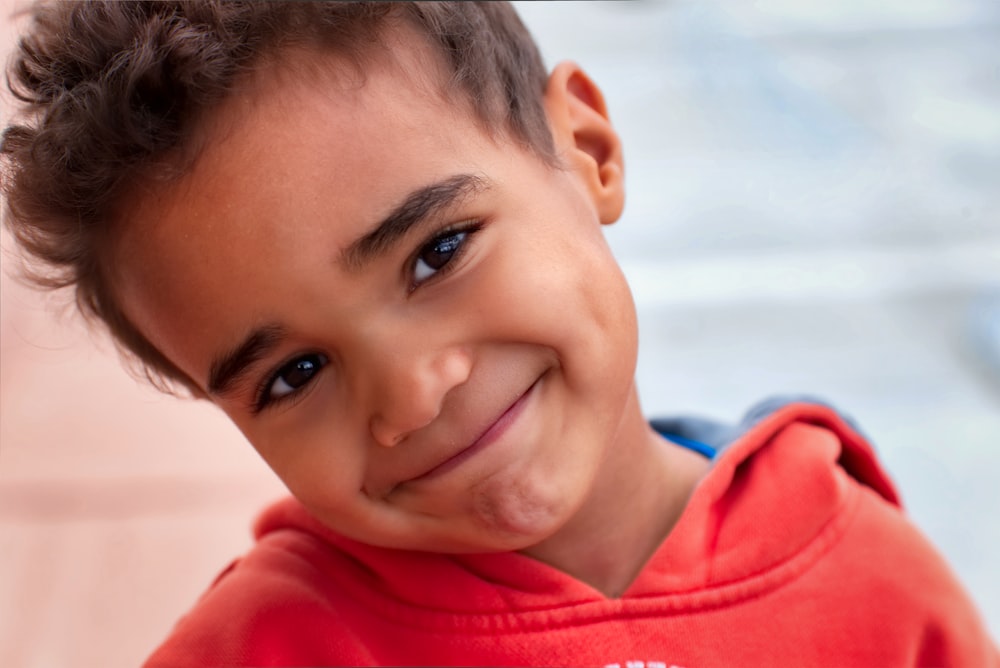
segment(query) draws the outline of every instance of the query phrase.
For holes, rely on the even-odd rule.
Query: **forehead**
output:
[[[448,74],[440,52],[431,46],[425,37],[404,24],[383,30],[380,38],[365,51],[348,58],[316,48],[292,47],[265,54],[254,70],[238,80],[232,93],[198,121],[190,139],[193,171],[202,175],[225,170],[212,158],[222,152],[269,152],[265,159],[275,164],[287,153],[292,153],[302,144],[326,140],[344,148],[336,154],[342,157],[352,148],[364,148],[352,157],[370,156],[375,163],[388,142],[373,142],[363,136],[367,131],[392,132],[384,126],[403,123],[413,132],[445,138],[456,120],[464,128],[474,116],[471,103],[463,96],[449,96]]]
[[[483,156],[497,145],[478,128],[467,105],[445,99],[441,84],[421,62],[429,48],[419,41],[394,35],[405,43],[389,46],[393,56],[375,53],[362,71],[335,56],[301,52],[262,67],[247,84],[220,105],[201,125],[197,158],[183,175],[169,183],[148,183],[137,190],[124,208],[119,243],[113,254],[119,271],[118,293],[124,312],[152,343],[194,379],[203,375],[194,360],[245,328],[253,317],[267,318],[267,313],[247,313],[265,300],[234,302],[234,285],[268,289],[261,276],[281,274],[278,262],[307,257],[320,261],[312,244],[322,236],[330,262],[335,248],[344,248],[378,221],[410,191],[459,172],[472,173],[484,171]],[[180,321],[205,323],[204,351],[179,325]]]

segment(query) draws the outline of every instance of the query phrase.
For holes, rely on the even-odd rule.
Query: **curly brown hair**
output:
[[[238,78],[269,57],[297,47],[330,51],[362,66],[371,46],[394,21],[401,20],[426,37],[451,69],[448,87],[467,97],[481,126],[522,143],[551,165],[556,159],[542,103],[547,74],[535,43],[510,4],[495,2],[273,2],[221,0],[91,0],[36,5],[8,72],[8,87],[23,104],[22,119],[5,130],[0,148],[0,186],[7,200],[4,221],[35,267],[26,271],[27,279],[44,288],[74,287],[77,307],[90,321],[104,322],[129,363],[157,387],[170,392],[178,383],[198,395],[197,385],[165,357],[127,319],[114,299],[113,272],[106,259],[116,210],[140,177],[168,179],[184,170],[178,160],[201,117],[234,90]]]

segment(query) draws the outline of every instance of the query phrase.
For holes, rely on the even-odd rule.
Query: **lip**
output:
[[[488,447],[499,439],[514,424],[525,408],[528,400],[539,383],[539,378],[526,390],[475,439],[465,448],[429,470],[406,482],[416,482],[429,480],[440,476],[456,468]]]

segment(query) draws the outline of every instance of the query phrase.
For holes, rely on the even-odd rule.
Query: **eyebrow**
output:
[[[218,356],[211,364],[207,389],[211,395],[223,395],[231,392],[239,380],[244,377],[251,366],[277,347],[286,335],[286,330],[279,325],[269,324],[255,329],[240,343],[230,350]]]
[[[414,227],[430,218],[443,213],[471,194],[488,189],[489,183],[485,178],[471,174],[459,174],[421,188],[413,192],[372,230],[343,250],[341,254],[341,263],[350,270],[357,271],[380,255],[388,251]]]

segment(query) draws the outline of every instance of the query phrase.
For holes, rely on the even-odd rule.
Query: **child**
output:
[[[545,73],[533,42],[509,6],[497,3],[237,3],[232,2],[58,3],[39,10],[13,70],[13,87],[32,117],[3,136],[8,223],[24,248],[61,273],[50,283],[75,286],[82,310],[103,320],[119,343],[156,377],[221,406],[294,495],[264,512],[256,525],[256,547],[222,575],[151,658],[148,665],[510,664],[636,665],[996,665],[1000,660],[976,613],[947,567],[900,513],[896,493],[863,437],[828,407],[800,402],[762,405],[735,430],[693,421],[645,422],[635,389],[636,323],[629,291],[600,231],[623,210],[622,152],[597,86],[572,62]]]

